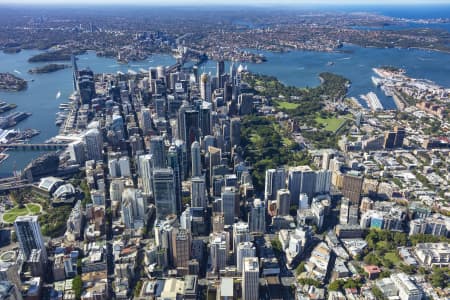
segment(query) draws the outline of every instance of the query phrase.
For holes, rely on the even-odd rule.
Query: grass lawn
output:
[[[324,125],[324,129],[327,131],[335,132],[342,126],[345,121],[346,123],[346,119],[342,118],[326,118],[326,119],[319,117],[321,116],[316,116],[315,121],[320,124]]]
[[[41,209],[41,207],[39,205],[35,204],[26,204],[26,206],[32,214],[36,214],[40,213]]]
[[[11,209],[4,213],[3,217],[3,221],[7,223],[13,223],[16,219],[19,216],[23,216],[31,214],[31,215],[35,215],[39,214],[41,209],[39,205],[35,204],[26,204],[24,208],[15,207]]]
[[[300,105],[297,103],[293,103],[285,101],[277,101],[276,104],[277,107],[283,109],[291,110],[295,109]]]
[[[397,253],[395,252],[387,252],[385,255],[385,259],[386,259],[392,262],[393,264],[397,265],[399,264],[401,260]]]

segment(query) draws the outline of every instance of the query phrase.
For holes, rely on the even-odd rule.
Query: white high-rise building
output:
[[[118,161],[120,172],[121,177],[131,177],[130,162],[128,157],[126,156],[122,156]]]
[[[255,257],[256,255],[256,250],[252,242],[242,242],[244,243],[240,243],[237,245],[236,256],[236,262],[237,272],[241,273],[243,269],[243,264],[244,258],[249,257]]]
[[[109,173],[112,178],[116,178],[120,177],[120,169],[118,160],[115,158],[110,158],[108,161],[108,167]]]
[[[206,208],[207,206],[206,188],[205,179],[204,177],[193,177],[191,181],[191,203],[192,207],[199,207]]]
[[[243,260],[242,283],[242,300],[259,300],[259,267],[258,258],[254,257],[247,257]]]
[[[285,216],[289,215],[291,199],[291,195],[288,189],[281,189],[277,191],[277,215],[284,216]]]
[[[94,160],[96,161],[103,160],[102,149],[103,151],[103,140],[101,132],[97,129],[95,128],[87,131],[84,135],[84,141],[86,145],[86,156],[87,160]]]
[[[110,195],[111,201],[115,202],[113,201],[121,202],[122,198],[122,194],[124,190],[124,181],[120,179],[115,179],[111,181],[110,188]]]
[[[217,232],[210,235],[210,249],[211,263],[212,273],[218,273],[226,267],[229,248],[229,236],[227,232]]]
[[[227,225],[232,225],[234,222],[235,212],[236,196],[237,198],[236,189],[233,187],[226,187],[224,191],[221,196],[222,200],[221,206],[224,217],[224,224]]]
[[[270,169],[266,170],[265,181],[265,200],[274,200],[276,199],[277,191],[280,189],[284,189],[286,186],[286,176],[285,169],[283,168],[280,168],[276,169]]]
[[[194,141],[191,146],[191,157],[192,165],[191,172],[192,177],[196,177],[201,176],[202,170],[201,165],[201,161],[200,144],[196,141]]]
[[[148,196],[152,193],[152,180],[153,164],[152,155],[148,154],[144,155],[140,155],[138,161],[139,159],[139,170],[140,178],[143,190],[143,193]]]
[[[141,190],[132,188],[128,188],[123,191],[122,196],[122,215],[123,221],[127,228],[136,228],[136,224],[135,220],[140,220],[142,225],[145,220],[146,212],[146,203],[144,198],[143,198]]]
[[[18,216],[15,221],[14,224],[16,236],[20,246],[20,249],[24,255],[27,260],[33,249],[41,250],[41,254],[45,263],[47,260],[47,254],[43,238],[37,216]]]
[[[254,199],[252,207],[250,212],[249,219],[249,228],[250,232],[255,233],[264,233],[265,231],[265,204],[263,200],[256,198],[258,199]]]
[[[243,222],[240,222],[233,224],[233,252],[236,253],[237,247],[237,245],[244,242],[248,242],[252,240],[252,238],[250,234],[249,227],[248,223]]]

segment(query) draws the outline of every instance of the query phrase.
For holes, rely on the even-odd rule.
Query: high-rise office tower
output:
[[[134,218],[143,220],[146,214],[146,202],[142,195],[142,191],[139,189],[129,188],[125,188],[122,194],[122,202],[128,201],[131,203],[132,211]]]
[[[177,207],[177,212],[180,212],[182,209],[181,204],[182,206],[182,167],[179,162],[178,152],[176,146],[172,145],[169,149],[167,156],[167,161],[169,169],[170,168],[172,168],[174,175],[175,195]]]
[[[230,141],[231,147],[238,146],[239,146],[241,141],[240,137],[241,133],[241,122],[239,118],[232,118],[230,122],[230,130],[231,128],[230,137]]]
[[[221,148],[211,147],[212,146],[208,147],[209,159],[209,182],[210,186],[212,186],[213,170],[214,167],[220,165],[221,161]]]
[[[199,124],[201,132],[201,136],[206,136],[211,134],[211,120],[212,104],[209,102],[203,101],[200,107],[199,116]]]
[[[173,258],[174,266],[178,268],[188,268],[188,262],[190,258],[191,242],[191,236],[189,231],[184,229],[175,229],[172,235],[172,244]]]
[[[202,172],[201,163],[201,159],[200,146],[199,142],[196,141],[192,143],[191,150],[191,158],[192,168],[191,172],[192,177],[196,177],[201,176]]]
[[[361,193],[362,190],[363,178],[362,176],[350,174],[348,173],[343,176],[342,188],[342,192],[343,196],[348,198],[352,204],[359,206]]]
[[[209,75],[205,73],[204,72],[201,76],[200,81],[200,93],[201,97],[204,101],[211,102],[212,99],[211,98],[212,93],[211,86],[211,80]]]
[[[143,190],[143,193],[148,196],[152,193],[152,181],[153,161],[152,156],[151,154],[148,154],[144,155],[140,155],[138,159],[139,163],[139,172],[142,186]]]
[[[266,170],[265,183],[265,200],[274,200],[276,199],[277,191],[280,189],[284,189],[286,185],[286,176],[285,169],[283,168],[279,168],[275,169],[270,169]]]
[[[120,158],[119,159],[118,161],[120,173],[121,177],[131,177],[131,174],[129,157],[125,156],[124,156]]]
[[[222,211],[224,215],[224,224],[227,225],[231,225],[234,223],[235,211],[236,200],[237,196],[238,196],[235,188],[233,187],[226,187],[224,191],[221,196],[222,200]]]
[[[103,151],[103,140],[101,132],[97,129],[90,129],[85,133],[84,137],[84,141],[86,145],[86,156],[87,160],[94,160],[96,161],[103,160],[102,149]]]
[[[201,207],[205,209],[207,206],[206,188],[205,179],[202,175],[201,177],[193,177],[191,181],[192,185],[191,186],[191,203],[192,207]]]
[[[394,130],[395,134],[394,146],[397,147],[401,147],[403,146],[403,142],[406,134],[405,130],[403,127],[395,126]]]
[[[223,84],[224,84],[222,80],[222,75],[224,75],[225,71],[225,64],[223,60],[219,60],[218,62],[217,60],[217,72],[216,76],[218,80],[218,86],[219,88],[223,88]]]
[[[296,204],[299,199],[300,192],[307,194],[308,198],[311,199],[313,198],[315,193],[316,173],[308,166],[298,166],[289,169],[288,180],[288,188],[291,193],[291,198]]]
[[[315,185],[315,194],[320,194],[329,193],[331,185],[331,180],[332,172],[328,170],[317,170],[319,171],[315,171],[316,178]]]
[[[229,247],[229,237],[227,232],[215,232],[210,235],[210,253],[211,259],[212,273],[218,274],[220,271],[226,267]]]
[[[243,260],[242,283],[242,300],[255,300],[259,299],[259,265],[257,257],[247,257]]]
[[[166,158],[165,145],[164,138],[161,136],[152,136],[150,140],[150,154],[152,155],[153,163],[153,167],[156,168],[165,168],[166,166]]]
[[[182,181],[187,179],[189,173],[188,171],[189,167],[187,164],[188,162],[187,157],[187,153],[184,141],[177,139],[174,143],[176,148],[180,167],[181,167],[181,175]]]
[[[156,209],[156,214],[157,218],[162,219],[171,214],[177,214],[177,209],[175,191],[174,174],[172,168],[166,169],[155,169],[153,172],[153,193]]]
[[[124,190],[124,181],[121,179],[115,179],[111,181],[110,188],[110,197],[111,201],[116,202],[121,202],[122,198],[122,194]]]
[[[277,191],[277,214],[281,216],[284,216],[289,215],[290,206],[291,200],[291,196],[289,190],[285,189],[281,189]]]
[[[43,238],[37,216],[18,216],[15,221],[14,224],[16,236],[19,243],[20,249],[24,255],[27,260],[33,249],[41,250],[41,255],[43,255],[43,259],[46,263],[47,259],[47,254]]]
[[[258,199],[254,199],[251,209],[249,217],[249,228],[250,232],[255,233],[264,233],[265,231],[265,204],[263,200],[256,198]]]
[[[243,222],[233,223],[233,251],[236,255],[237,248],[237,245],[244,242],[250,242],[252,239],[250,234],[249,227],[248,223]]]
[[[70,156],[70,159],[81,165],[84,164],[85,160],[86,160],[85,149],[85,144],[81,141],[76,141],[69,144],[68,148]]]
[[[242,273],[243,269],[243,263],[245,258],[248,257],[255,257],[256,255],[256,250],[252,242],[242,242],[237,245],[236,249],[236,263],[237,271],[238,273]]]
[[[146,135],[150,133],[152,129],[152,125],[151,114],[150,109],[146,108],[143,108],[141,111],[140,116],[141,114],[140,122],[141,120],[141,127],[144,135]]]
[[[393,149],[395,146],[396,133],[392,131],[388,131],[390,132],[385,132],[384,145],[383,145],[385,149]]]

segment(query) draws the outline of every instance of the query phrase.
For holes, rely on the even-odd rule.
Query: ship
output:
[[[59,99],[61,97],[61,93],[59,90],[56,95],[56,99]]]

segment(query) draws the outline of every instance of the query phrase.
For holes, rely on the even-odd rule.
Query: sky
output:
[[[0,0],[0,4],[13,4],[17,5],[24,4],[54,4],[58,5],[69,4],[89,4],[93,5],[98,4],[115,4],[128,5],[132,4],[137,5],[215,5],[267,5],[271,4],[282,5],[300,5],[304,4],[309,5],[404,5],[413,5],[450,4],[450,0],[333,0],[261,0],[228,0],[224,1],[216,0],[144,0]]]

